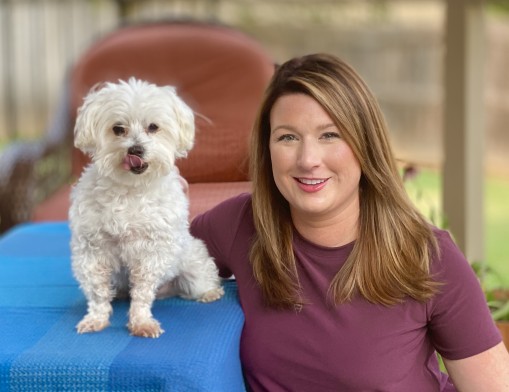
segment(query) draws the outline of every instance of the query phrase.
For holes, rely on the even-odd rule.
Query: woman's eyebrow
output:
[[[271,128],[271,133],[273,133],[278,130],[281,129],[295,132],[296,130],[293,126],[289,125],[282,124],[277,126],[272,129]]]
[[[282,129],[288,131],[297,132],[296,128],[290,125],[283,124],[275,127],[270,130],[271,134],[278,130]],[[323,124],[316,127],[316,130],[321,131],[319,132],[332,128],[337,129],[336,125],[333,123],[325,123],[327,124]]]
[[[326,123],[328,124],[324,124],[317,127],[317,129],[321,131],[331,128],[335,128],[337,129],[336,125],[333,123]]]

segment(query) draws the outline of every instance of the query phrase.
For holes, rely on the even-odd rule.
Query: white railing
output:
[[[185,15],[201,18],[213,16],[215,0],[158,1],[108,0],[0,0],[0,143],[16,139],[30,139],[41,135],[55,106],[66,71],[72,63],[93,40],[122,23]]]
[[[51,0],[2,0],[0,4],[0,140],[5,139],[32,138],[41,134],[51,112],[54,107],[64,75],[68,66],[95,36],[115,26],[118,22],[115,4],[109,1]]]

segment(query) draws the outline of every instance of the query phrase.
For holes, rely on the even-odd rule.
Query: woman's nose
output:
[[[298,156],[297,163],[302,169],[310,169],[319,165],[321,160],[320,150],[318,145],[312,141],[308,140],[304,140],[301,144],[299,150]]]

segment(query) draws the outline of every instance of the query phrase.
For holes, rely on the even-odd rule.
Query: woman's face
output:
[[[272,162],[272,171],[276,185],[281,193],[289,203],[293,219],[299,218],[303,219],[332,218],[357,214],[359,209],[359,184],[361,173],[359,162],[326,111],[313,98],[304,94],[296,93],[279,97],[272,108],[270,115],[271,132],[270,141],[270,151]]]

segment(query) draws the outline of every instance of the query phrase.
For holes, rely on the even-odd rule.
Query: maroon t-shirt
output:
[[[252,218],[251,196],[244,194],[227,201],[195,219],[191,226],[192,233],[205,241],[224,278],[233,274],[237,280],[240,302],[245,315],[245,323],[241,338],[240,355],[247,382],[253,391],[388,391],[393,392],[456,391],[447,377],[440,372],[435,350],[448,359],[462,359],[482,352],[501,342],[500,335],[492,320],[478,281],[471,268],[446,231],[435,230],[442,253],[440,259],[432,261],[432,272],[443,285],[439,294],[425,304],[409,299],[400,304],[389,307],[370,303],[359,297],[346,304],[332,305],[327,293],[332,278],[345,262],[353,247],[353,243],[337,248],[322,247],[308,241],[295,232],[293,243],[303,297],[310,303],[299,310],[274,310],[264,307],[260,291],[253,277],[248,255],[251,241],[255,233]]]

